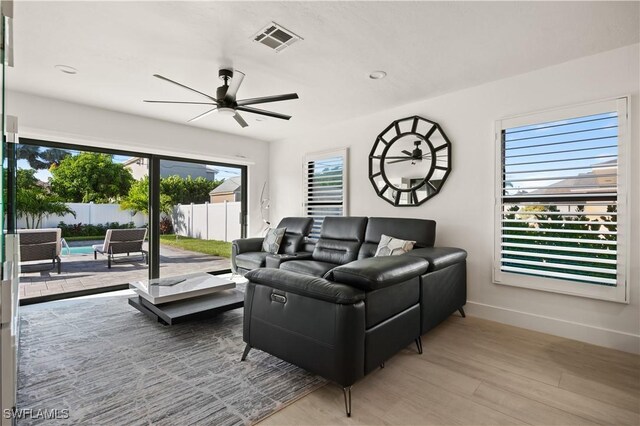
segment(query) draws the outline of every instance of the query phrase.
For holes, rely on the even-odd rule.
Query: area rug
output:
[[[21,326],[18,392],[18,408],[34,410],[68,410],[68,419],[47,420],[28,418],[19,421],[20,425],[39,424],[172,425],[230,425],[255,423],[325,384],[325,380],[258,350],[252,350],[245,362],[239,362],[244,346],[242,339],[242,309],[226,312],[208,320],[166,326],[156,323],[127,304],[127,296],[110,296],[97,298],[60,301],[21,307]]]

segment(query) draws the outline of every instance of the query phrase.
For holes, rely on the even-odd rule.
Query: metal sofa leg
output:
[[[466,317],[463,307],[459,307],[461,308],[458,308],[458,310],[462,317],[464,318]]]
[[[423,352],[422,344],[421,339],[421,337],[419,337],[415,339],[415,341],[417,348],[419,354],[422,354]]]
[[[345,404],[345,408],[347,416],[347,417],[351,417],[351,386],[347,386],[349,387],[343,387],[343,392]]]
[[[250,350],[251,350],[251,346],[248,344],[246,344],[243,354],[241,358],[241,361],[245,361],[246,357],[247,357]]]
[[[97,260],[97,251],[94,251],[94,260]]]

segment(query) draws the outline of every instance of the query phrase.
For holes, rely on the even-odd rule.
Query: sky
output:
[[[511,184],[515,191],[532,191],[552,184],[564,179],[591,172],[594,166],[607,162],[616,160],[618,151],[617,128],[618,121],[616,112],[607,113],[509,129],[505,130],[506,174],[505,180]],[[574,170],[556,170],[569,168]]]

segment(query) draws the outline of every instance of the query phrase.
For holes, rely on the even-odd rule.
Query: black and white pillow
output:
[[[277,254],[279,250],[281,243],[286,231],[286,228],[270,228],[267,232],[263,241],[262,248],[263,251],[273,254]]]
[[[382,234],[380,241],[374,257],[389,256],[400,255],[412,250],[416,241],[409,241],[395,238]]]

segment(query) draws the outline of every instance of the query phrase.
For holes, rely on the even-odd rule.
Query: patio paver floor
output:
[[[141,256],[134,255],[126,260],[121,260],[112,264],[112,269],[107,269],[107,256],[99,255],[95,261],[92,254],[74,254],[62,256],[62,271],[59,275],[55,269],[44,270],[48,265],[42,262],[33,264],[28,263],[23,265],[20,277],[20,300],[89,289],[103,288],[148,278],[148,267],[142,260]],[[230,260],[226,258],[213,256],[165,246],[161,246],[160,254],[161,264],[160,270],[161,276],[171,276],[202,271],[212,271],[230,269]]]

